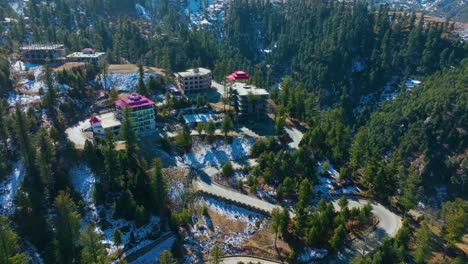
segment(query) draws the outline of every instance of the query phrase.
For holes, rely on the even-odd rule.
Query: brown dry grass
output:
[[[466,235],[462,238],[462,242],[456,244],[457,247],[464,252],[465,255],[468,255],[468,235]]]
[[[275,238],[273,234],[270,231],[269,223],[266,223],[263,229],[256,231],[251,237],[251,238],[244,242],[241,246],[244,252],[243,254],[254,255],[270,259],[278,257],[274,242]],[[243,233],[247,224],[239,221],[228,219],[222,215],[211,209],[208,209],[208,215],[214,227],[216,227],[217,237],[220,238],[231,235],[234,233]],[[277,244],[282,256],[287,256],[291,250],[291,249],[285,242],[278,238]],[[212,230],[207,230],[210,237],[215,234]],[[201,213],[200,206],[194,208],[199,214]],[[210,238],[202,237],[197,238],[200,239],[205,240]]]
[[[258,232],[248,241],[243,245],[246,249],[250,251],[256,255],[271,259],[272,258],[276,258],[278,257],[274,242],[275,238],[274,235],[267,230],[263,230]],[[278,250],[283,257],[287,256],[291,250],[290,246],[282,240],[278,238],[277,242],[277,246]]]
[[[135,64],[111,64],[108,69],[109,73],[134,73],[138,72],[138,66]],[[164,71],[162,69],[154,67],[144,67],[145,72],[149,72],[157,74],[164,75]]]
[[[172,167],[170,168],[164,168],[163,167],[162,172],[165,178],[173,179],[174,180],[185,181],[186,178],[188,174],[188,170],[184,168],[176,168]]]
[[[53,69],[53,72],[59,72],[65,70],[69,70],[80,67],[84,67],[85,65],[85,63],[83,62],[68,62],[64,64],[57,67]]]
[[[240,233],[244,231],[246,226],[246,224],[239,221],[232,220],[230,219],[226,219],[225,217],[218,214],[214,211],[210,209],[209,208],[208,213],[208,214],[214,226],[218,226],[224,234],[225,233],[234,233],[238,232]]]

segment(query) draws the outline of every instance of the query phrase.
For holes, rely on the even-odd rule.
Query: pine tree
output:
[[[198,134],[199,135],[201,136],[203,131],[205,130],[205,125],[203,123],[199,123],[196,125],[196,129]]]
[[[45,83],[47,87],[47,90],[44,97],[44,100],[46,107],[53,116],[55,115],[55,108],[57,104],[58,97],[58,93],[57,88],[54,86],[53,81],[52,74],[52,70],[47,64],[45,71]]]
[[[283,234],[287,229],[287,227],[289,223],[289,215],[287,209],[285,208],[284,207],[282,211],[280,208],[274,208],[271,214],[272,218],[271,228],[275,236],[275,248],[277,245],[277,239],[279,234]]]
[[[276,134],[280,136],[284,134],[284,129],[286,125],[286,118],[282,113],[275,118],[275,130]]]
[[[334,230],[333,235],[330,240],[329,242],[332,248],[335,249],[339,249],[343,242],[344,237],[345,239],[346,233],[346,229],[343,223]]]
[[[298,196],[298,200],[295,207],[295,215],[296,213],[294,231],[297,236],[302,236],[305,234],[305,230],[307,218],[309,214],[310,208],[309,203],[313,195],[313,188],[308,179],[301,180],[299,187]]]
[[[12,230],[10,221],[4,216],[0,216],[0,263],[7,264],[27,264],[28,262],[26,255],[18,253],[19,247],[18,237],[14,231]]]
[[[107,256],[107,253],[105,248],[101,241],[102,241],[102,236],[94,231],[95,230],[94,226],[88,224],[85,228],[80,237],[80,243],[82,247],[81,256],[81,263],[86,264],[109,264],[111,263]]]
[[[191,148],[192,144],[192,140],[190,128],[185,124],[183,128],[175,138],[175,143],[180,153],[181,152],[185,152],[189,150]]]
[[[412,255],[414,259],[415,263],[426,263],[429,258],[430,258],[433,247],[434,246],[432,238],[432,233],[427,224],[423,223],[416,231],[416,239],[415,243],[416,247],[412,254]]]
[[[231,162],[229,161],[228,161],[223,165],[222,169],[222,173],[225,178],[229,179],[234,176],[234,174],[235,172]]]
[[[173,260],[172,255],[168,250],[165,250],[160,254],[159,259],[159,263],[162,264],[175,264],[177,263]]]
[[[207,124],[205,130],[207,135],[210,141],[211,140],[212,140],[215,133],[216,128],[215,124],[211,119]]]
[[[7,109],[7,105],[4,99],[0,98],[0,151],[3,153],[7,153],[9,152],[8,145],[8,139],[9,135],[8,126],[8,121],[7,117],[8,117]]]
[[[160,214],[161,215],[163,215],[166,204],[166,200],[168,192],[166,180],[164,178],[162,171],[162,163],[160,159],[155,159],[153,163],[153,171],[152,182],[154,198],[156,212]]]
[[[444,233],[444,238],[450,246],[454,246],[458,242],[459,242],[465,233],[468,227],[468,202],[458,197],[456,200],[452,202],[448,201],[443,204],[441,214],[445,224]]]
[[[408,175],[404,183],[403,189],[402,190],[402,194],[400,198],[400,203],[406,211],[410,210],[415,208],[420,200],[422,195],[421,176],[415,171],[411,171]]]
[[[157,81],[155,77],[152,74],[149,78],[147,88],[148,91],[152,93],[156,93],[162,91],[162,88],[160,84],[161,80]]]
[[[122,237],[122,231],[121,233],[120,229],[115,229],[113,233],[113,240],[116,245],[122,245],[123,242]]]
[[[115,149],[113,136],[111,132],[106,134],[105,141],[102,150],[104,161],[104,173],[100,183],[101,183],[105,191],[111,190],[115,190],[119,181],[121,171],[120,170],[120,160],[117,152]]]
[[[104,89],[107,90],[109,89],[107,81],[108,81],[109,64],[107,60],[108,59],[104,59],[99,62],[99,66],[102,78],[103,79]]]
[[[128,156],[130,156],[134,154],[138,148],[137,143],[138,145],[138,138],[136,133],[134,129],[133,130],[134,126],[133,120],[131,116],[131,110],[129,107],[125,107],[123,111],[123,115],[122,122],[120,130],[120,135],[122,139],[126,141],[126,151]]]
[[[34,153],[35,153],[32,149],[30,134],[31,125],[29,120],[27,116],[22,112],[21,106],[18,101],[15,106],[15,112],[14,119],[15,123],[14,125],[16,138],[20,146],[20,151],[24,160],[25,166],[30,168],[34,163]]]
[[[57,174],[57,164],[55,146],[54,146],[50,137],[45,129],[40,129],[38,133],[36,141],[38,145],[37,156],[36,162],[41,180],[44,187],[45,187],[46,197],[52,198],[55,194],[56,180],[55,178]]]
[[[221,124],[221,130],[224,134],[225,138],[227,138],[228,133],[234,129],[234,124],[231,119],[229,115],[226,115],[223,120]]]
[[[77,244],[79,240],[79,231],[81,223],[81,218],[73,201],[68,193],[60,192],[53,203],[56,214],[55,221],[55,235],[57,250],[57,261],[61,263],[73,263],[78,256],[78,251]]]
[[[218,264],[221,263],[222,251],[220,247],[216,245],[211,248],[211,255],[212,259],[211,259],[210,263],[214,264]]]
[[[113,104],[114,102],[118,100],[119,94],[119,93],[115,87],[112,87],[109,93],[109,103]]]
[[[144,72],[144,67],[142,63],[138,64],[138,69],[139,77],[136,91],[140,94],[143,95],[148,95],[148,91],[144,80],[145,73]]]

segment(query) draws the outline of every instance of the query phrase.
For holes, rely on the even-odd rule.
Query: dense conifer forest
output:
[[[82,150],[76,150],[64,130],[79,120],[97,95],[95,76],[107,74],[109,64],[138,64],[138,92],[149,96],[163,91],[171,73],[194,67],[212,68],[214,80],[222,84],[229,73],[241,69],[251,73],[250,83],[268,90],[274,134],[252,143],[250,154],[258,163],[244,170],[250,174],[245,184],[253,194],[259,185],[274,188],[276,203],[289,202],[283,209],[271,211],[271,229],[275,236],[275,248],[278,237],[292,245],[287,260],[296,261],[298,247],[325,247],[334,255],[345,246],[345,238],[350,231],[364,229],[373,224],[370,204],[348,210],[347,198],[337,199],[337,204],[315,197],[314,187],[320,183],[316,164],[327,174],[332,164],[339,168],[340,184],[357,184],[363,197],[388,205],[404,219],[396,237],[386,239],[370,254],[356,257],[351,263],[428,263],[432,251],[443,252],[444,258],[437,263],[465,263],[467,255],[456,246],[466,240],[468,205],[468,44],[453,33],[454,22],[435,20],[424,15],[361,1],[292,0],[281,2],[265,0],[232,0],[225,9],[223,23],[206,25],[192,24],[182,8],[188,1],[86,0],[28,0],[22,17],[16,14],[8,4],[0,3],[0,18],[9,17],[13,19],[7,26],[0,24],[0,181],[11,173],[14,162],[20,160],[24,165],[26,178],[15,196],[15,211],[7,217],[0,216],[0,263],[33,263],[21,249],[28,240],[46,263],[125,263],[122,255],[109,255],[95,221],[87,219],[84,198],[72,187],[69,168],[79,161],[88,164],[97,181],[91,198],[98,207],[108,208],[112,218],[130,221],[137,227],[146,226],[156,217],[160,218],[159,228],[169,234],[177,234],[172,251],[161,254],[160,263],[183,263],[184,238],[181,230],[190,228],[192,192],[184,197],[181,211],[171,207],[167,199],[170,188],[161,159],[148,159],[138,136],[134,130],[130,110],[123,111],[120,132],[86,142]],[[87,46],[107,53],[106,63],[53,72],[51,64],[45,63],[45,87],[40,92],[42,101],[29,108],[6,100],[16,89],[11,63],[20,53],[20,46],[29,43],[63,43],[67,50],[78,51]],[[156,146],[168,155],[185,155],[197,141],[213,143],[218,137],[228,145],[234,127],[234,115],[224,109],[226,114],[218,132],[213,122],[195,128],[197,135],[186,123],[177,127],[177,134],[172,140],[166,135]],[[441,230],[436,239],[426,222],[415,222],[406,215],[423,201],[430,200],[438,186],[447,187],[448,195],[438,204],[437,225]],[[172,112],[194,104],[197,110],[209,105],[206,95],[190,99],[173,98],[167,93],[162,95],[165,105],[160,108],[155,119],[159,122],[181,122],[183,116],[170,116]],[[285,125],[299,123],[305,132],[298,148],[292,151],[284,147]],[[158,68],[169,74],[164,78],[144,80],[144,66]],[[233,164],[225,162],[219,175],[229,179],[235,175]],[[135,10],[137,3],[153,14],[151,19],[142,19]],[[113,234],[113,244],[122,245],[122,231],[118,228]],[[54,79],[69,87],[67,95],[62,97]],[[118,91],[110,90],[105,93],[106,98],[119,99]],[[420,87],[406,86],[411,79],[423,80]],[[123,140],[125,144],[124,151],[115,147]],[[388,101],[382,95],[390,92],[394,97]],[[136,236],[132,232],[127,240],[134,242]]]

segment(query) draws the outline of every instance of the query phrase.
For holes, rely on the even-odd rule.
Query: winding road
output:
[[[402,218],[388,209],[382,204],[359,197],[348,198],[348,208],[360,208],[369,203],[372,205],[372,213],[379,221],[371,233],[367,234],[365,238],[360,238],[352,242],[352,247],[336,257],[331,263],[349,263],[350,258],[359,250],[363,253],[372,251],[378,246],[383,238],[388,237],[394,237],[402,225]],[[219,173],[219,169],[208,167],[199,172],[198,177],[193,178],[193,185],[196,190],[226,200],[259,210],[269,214],[276,208],[281,208],[281,206],[261,199],[218,184],[213,181],[215,175]],[[285,131],[293,141],[288,144],[291,149],[297,149],[303,136],[302,132],[295,128],[287,127]],[[269,264],[274,262],[254,258],[244,259],[240,256],[231,256],[223,259],[223,263],[236,263],[239,261],[247,262],[252,261]],[[336,211],[341,210],[337,203],[338,197],[332,201]],[[295,216],[291,211],[291,217]]]
[[[274,208],[281,208],[281,206],[260,199],[256,197],[247,195],[216,183],[211,180],[215,174],[219,172],[216,168],[208,168],[204,170],[204,174],[194,179],[193,184],[196,190],[230,201],[251,207],[270,214]],[[394,237],[402,225],[402,221],[401,217],[392,212],[384,206],[382,204],[361,198],[348,198],[348,208],[358,207],[362,207],[369,202],[370,202],[373,208],[372,211],[373,215],[377,217],[379,221],[376,227],[375,232],[379,240],[385,236]],[[337,203],[337,199],[333,201],[333,203],[336,210],[340,209]],[[291,214],[291,218],[295,215]]]

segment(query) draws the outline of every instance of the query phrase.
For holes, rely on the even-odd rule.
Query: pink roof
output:
[[[81,51],[86,52],[92,52],[95,51],[91,48],[85,48]]]
[[[94,116],[92,116],[89,121],[91,125],[93,125],[97,123],[101,123],[101,121],[98,117]]]
[[[243,71],[235,71],[226,77],[227,80],[235,81],[236,80],[250,80],[251,78],[249,74]]]
[[[116,101],[115,103],[117,107],[122,109],[126,107],[129,107],[133,109],[139,107],[147,106],[152,105],[155,103],[146,97],[136,93],[132,93],[131,95]]]

